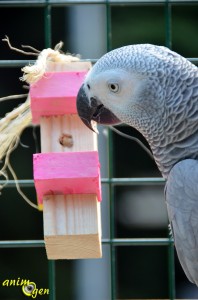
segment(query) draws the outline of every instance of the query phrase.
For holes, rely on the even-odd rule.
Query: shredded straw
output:
[[[30,84],[34,83],[40,79],[41,79],[45,72],[47,68],[47,63],[51,61],[52,62],[72,62],[79,61],[79,57],[77,57],[67,54],[69,55],[61,54],[60,51],[61,47],[62,49],[63,44],[61,41],[60,43],[56,45],[55,50],[51,49],[52,48],[45,49],[40,53],[34,65],[26,66],[21,70],[25,73],[24,74],[20,79],[23,81],[25,81]]]
[[[10,155],[18,145],[20,140],[20,136],[23,131],[26,127],[30,126],[32,121],[32,117],[30,107],[30,99],[28,94],[24,94],[22,95],[14,95],[0,98],[0,102],[7,100],[17,99],[27,97],[27,100],[23,104],[16,108],[12,111],[6,114],[4,118],[0,119],[0,160],[4,159],[4,164],[0,171],[0,176],[3,176],[5,179],[5,184],[0,186],[0,191],[6,185],[8,181],[8,176],[6,170],[8,168],[14,179],[17,190],[19,193],[28,204],[37,209],[39,209],[39,207],[27,198],[25,194],[21,190],[19,186],[18,181],[16,174],[10,164]],[[63,45],[62,41],[55,46],[54,50],[50,48],[40,51],[30,46],[26,45],[22,45],[22,48],[25,48],[31,50],[31,52],[26,51],[13,47],[10,42],[7,36],[1,41],[6,41],[10,49],[16,51],[25,55],[30,55],[37,56],[37,59],[34,65],[25,66],[22,70],[24,74],[20,79],[20,80],[30,84],[34,83],[41,79],[48,67],[48,63],[53,62],[75,62],[80,60],[79,56],[74,56],[69,54],[65,54],[61,53],[61,49]]]

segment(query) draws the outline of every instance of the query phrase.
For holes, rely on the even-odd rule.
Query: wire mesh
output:
[[[102,239],[103,245],[109,245],[110,249],[111,267],[111,299],[113,300],[117,299],[116,282],[116,248],[120,246],[143,246],[157,246],[168,247],[168,263],[169,285],[169,299],[175,299],[175,285],[174,262],[174,251],[173,240],[171,237],[163,238],[115,238],[115,218],[114,195],[116,186],[131,185],[164,185],[164,180],[161,178],[113,178],[113,156],[112,158],[113,148],[112,133],[109,131],[109,153],[111,153],[108,158],[109,164],[109,174],[108,178],[102,178],[102,184],[108,185],[109,189],[110,217],[109,215],[110,225],[110,239]],[[14,0],[16,1],[0,1],[0,7],[40,7],[44,8],[45,12],[44,16],[45,20],[44,26],[45,36],[45,47],[50,47],[52,42],[51,31],[51,9],[54,7],[81,4],[102,4],[106,5],[106,13],[107,25],[106,29],[107,51],[111,50],[112,44],[111,19],[111,6],[120,5],[164,5],[165,19],[166,46],[172,48],[172,5],[181,5],[198,3],[198,0],[112,0],[61,0],[43,0],[21,1]],[[21,248],[44,247],[44,240],[25,240],[23,241],[17,240],[15,241],[0,241],[0,248]],[[49,261],[48,265],[50,297],[49,300],[56,300],[56,265],[55,261]],[[28,60],[2,60],[0,63],[0,67],[4,67],[8,68],[13,67],[21,67],[34,61]],[[19,180],[19,184],[23,187],[33,187],[33,180]],[[14,181],[10,180],[8,183],[7,188],[11,188],[15,187]],[[198,63],[198,58],[190,58],[188,59],[194,63]],[[0,181],[0,185],[4,183],[4,181]]]

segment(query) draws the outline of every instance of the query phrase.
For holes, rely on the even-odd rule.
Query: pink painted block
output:
[[[38,124],[41,116],[48,116],[70,114],[77,114],[76,105],[76,97],[79,89],[82,84],[84,79],[87,72],[83,71],[77,72],[50,72],[46,73],[39,81],[31,85],[30,90],[31,103],[32,121],[34,124]]]
[[[101,201],[100,171],[100,167],[98,155],[98,151],[90,151],[88,152],[43,153],[35,154],[33,155],[34,175],[34,180],[38,198],[38,203],[42,205],[43,195],[66,194],[97,194],[98,200]]]

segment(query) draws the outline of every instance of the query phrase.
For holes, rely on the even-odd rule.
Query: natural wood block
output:
[[[76,152],[54,153],[44,153],[34,154],[33,160],[34,164],[34,180],[38,198],[38,203],[42,205],[42,200],[45,195],[68,194],[96,194],[100,202],[101,198],[100,173],[100,168],[98,156],[98,151],[87,151],[85,152]]]
[[[65,116],[42,117],[40,121],[41,139],[41,146],[42,152],[67,152],[88,151],[93,151],[93,150],[97,151],[97,135],[87,128],[82,122],[78,115],[63,115]],[[60,143],[60,138],[65,135],[71,136],[72,141],[72,145],[68,146],[65,146]]]
[[[70,114],[77,114],[76,105],[76,97],[79,89],[82,84],[84,79],[87,72],[85,71],[80,71],[76,72],[47,72],[40,80],[31,85],[30,91],[31,101],[32,123],[36,124],[40,123],[40,118],[43,116],[48,116]]]
[[[44,232],[47,255],[49,259],[67,259],[90,258],[97,258],[101,257],[101,237],[100,204],[97,199],[96,195],[90,195],[67,195],[47,196],[43,198],[44,220]]]

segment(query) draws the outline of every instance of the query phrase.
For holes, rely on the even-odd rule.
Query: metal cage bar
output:
[[[47,0],[49,1],[43,0],[25,0],[27,1],[19,0],[15,0],[11,1],[7,0],[3,0],[1,1],[0,2],[0,7],[47,7],[45,6],[54,7],[64,7],[69,5],[86,4],[105,4],[108,2],[105,0]],[[168,0],[107,0],[110,5],[160,5],[165,5],[167,1]],[[184,4],[192,5],[197,3],[197,0],[169,0],[170,5],[171,4],[178,5],[186,5]]]
[[[50,291],[49,296],[49,300],[56,300],[56,278],[55,265],[55,261],[53,260],[49,260],[48,262],[48,266],[49,280],[48,278],[49,284],[49,289]]]
[[[176,294],[175,285],[175,281],[174,262],[174,248],[173,244],[169,243],[168,248],[168,268],[169,288],[169,297],[171,300],[175,299]],[[166,46],[170,48],[171,50],[172,46],[172,5],[170,2],[170,0],[166,0],[165,5],[165,40]]]

